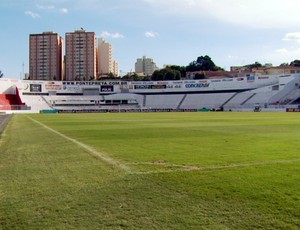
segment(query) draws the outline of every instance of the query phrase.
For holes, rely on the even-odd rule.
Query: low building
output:
[[[252,71],[253,72],[257,73],[270,75],[279,74],[295,74],[300,73],[300,66],[278,66],[276,67],[267,67],[253,68]]]
[[[197,78],[197,75],[202,75],[203,79],[207,79],[214,78],[212,79],[221,78],[230,78],[237,77],[239,76],[239,72],[235,71],[194,71],[192,72],[187,72],[186,75],[186,79],[192,80],[193,79]]]

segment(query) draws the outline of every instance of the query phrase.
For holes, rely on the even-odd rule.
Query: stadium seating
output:
[[[239,107],[249,100],[249,99],[255,95],[255,93],[251,92],[241,92],[243,93],[239,93],[235,95],[233,96],[235,97],[230,98],[232,99],[228,101],[224,106],[230,108],[234,108]]]
[[[39,112],[42,110],[75,110],[81,112],[85,111],[90,112],[97,111],[101,112],[109,110],[120,111],[120,110],[141,111],[174,111],[221,110],[242,111],[247,110],[251,111],[255,106],[259,106],[264,109],[275,109],[293,106],[299,107],[300,95],[300,75],[295,76],[280,76],[264,77],[258,76],[257,80],[251,79],[245,81],[244,79],[238,80],[230,79],[206,80],[200,83],[185,81],[168,83],[168,87],[154,82],[140,82],[136,83],[124,82],[113,85],[112,83],[105,83],[109,86],[105,92],[104,83],[93,85],[94,82],[73,83],[72,85],[64,83],[22,81],[5,79],[0,80],[0,110],[6,110],[25,109],[26,105],[21,101],[25,101],[31,109],[31,112]],[[256,81],[262,81],[261,84]]]
[[[52,109],[40,95],[22,95],[21,97],[23,101],[26,101],[27,106],[29,106],[31,108],[32,112],[40,112],[38,111],[47,109],[50,110]]]
[[[212,93],[210,94],[188,94],[184,100],[180,107],[182,109],[196,109],[206,108],[213,109],[217,109],[224,105],[229,99],[233,97],[235,93]]]
[[[145,102],[144,107],[148,108],[159,109],[165,108],[172,109],[177,109],[180,103],[184,96],[184,94],[177,94],[171,95],[173,94],[167,95],[163,95],[159,94],[161,95],[147,95],[146,98]]]
[[[271,91],[267,92],[261,92],[257,93],[252,97],[245,103],[244,104],[244,105],[261,104],[269,103],[271,97],[275,95],[278,92],[274,91]]]
[[[18,94],[18,93],[14,94],[0,94],[0,110],[18,110],[22,108],[22,106],[25,106],[25,103],[22,103],[22,102]]]
[[[61,110],[76,110],[80,111],[97,110],[108,110],[133,109],[140,108],[140,104],[142,103],[143,99],[143,95],[127,94],[112,94],[110,95],[78,95],[70,96],[72,95],[66,96],[57,95],[41,96],[44,100],[52,109]]]

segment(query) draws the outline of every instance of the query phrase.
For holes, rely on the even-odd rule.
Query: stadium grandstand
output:
[[[243,76],[228,78],[222,78],[195,80],[167,81],[70,81],[38,81],[22,80],[0,79],[0,111],[8,113],[24,113],[57,112],[61,113],[72,112],[120,112],[175,111],[254,111],[255,108],[259,107],[264,111],[284,111],[294,109],[296,112],[300,107],[300,74],[271,74],[266,75],[255,73]]]

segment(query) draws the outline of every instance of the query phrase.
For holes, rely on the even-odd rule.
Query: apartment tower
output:
[[[115,76],[119,76],[119,64],[115,59],[113,62],[113,69],[112,74],[113,72]]]
[[[73,32],[67,33],[66,34],[65,72],[65,80],[70,81],[84,81],[96,79],[97,69],[97,61],[96,36],[94,32],[87,32],[82,29],[81,30],[77,30]]]
[[[118,76],[119,75],[118,64],[117,62],[113,60],[113,49],[111,44],[107,42],[102,38],[99,38],[98,41],[98,71],[99,77],[100,77],[104,75],[109,75],[107,74],[112,73],[116,76]]]
[[[148,76],[152,75],[154,71],[158,69],[155,62],[153,61],[154,60],[145,56],[142,57],[144,58],[138,58],[135,64],[135,72],[138,73],[142,73],[146,76]]]
[[[32,80],[62,80],[62,39],[57,33],[51,32],[45,32],[41,34],[30,34],[29,41],[29,78]]]

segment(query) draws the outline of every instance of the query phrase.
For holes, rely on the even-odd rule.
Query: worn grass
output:
[[[128,114],[101,114],[15,115],[2,134],[0,145],[0,229],[296,229],[300,228],[300,119],[297,113],[132,113]],[[97,153],[107,156],[112,162],[103,160]],[[91,147],[93,151],[76,144],[76,142]]]

